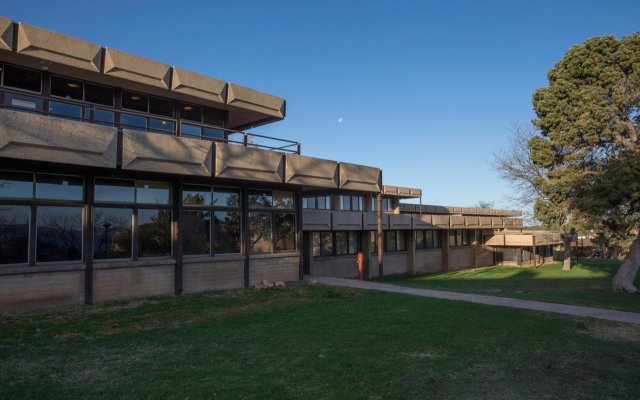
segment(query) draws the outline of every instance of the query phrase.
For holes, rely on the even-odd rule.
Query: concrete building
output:
[[[369,276],[377,271],[376,243],[371,232],[383,228],[386,273],[417,273],[494,264],[496,251],[486,246],[498,230],[520,226],[516,212],[405,205],[399,199],[422,196],[420,190],[383,186],[379,168],[303,156],[298,142],[248,133],[244,130],[284,119],[287,105],[282,98],[85,41],[0,17],[0,310],[42,307],[250,286],[263,280],[298,281],[304,272],[353,277],[348,267],[355,251],[365,251]],[[378,214],[372,200],[382,195],[382,208]]]

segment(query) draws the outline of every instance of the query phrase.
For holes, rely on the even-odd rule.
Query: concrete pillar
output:
[[[415,272],[415,256],[416,252],[415,243],[415,231],[411,230],[406,232],[406,244],[407,248],[406,257],[407,269],[407,273],[413,275]]]
[[[448,271],[449,269],[449,230],[442,230],[441,232],[442,248],[442,271]]]
[[[516,251],[517,261],[517,265],[521,267],[523,262],[523,249],[522,247],[518,247]]]
[[[363,269],[363,276],[365,279],[370,277],[370,267],[371,249],[370,242],[371,244],[370,235],[370,231],[362,231],[361,234],[361,250],[363,254],[364,258]]]

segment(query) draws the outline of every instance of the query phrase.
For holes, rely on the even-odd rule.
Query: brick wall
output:
[[[416,250],[414,268],[414,272],[417,274],[429,273],[438,272],[442,271],[442,249],[430,249],[428,250]]]
[[[233,260],[215,260],[208,256],[206,260],[190,260],[186,257],[183,262],[183,293],[194,293],[212,290],[240,288],[244,286],[244,261],[241,257]]]
[[[124,262],[122,264],[112,263],[105,265],[97,262],[94,266],[94,272],[93,289],[95,302],[145,297],[149,296],[173,294],[175,289],[175,260],[162,260],[154,264],[148,261],[138,263]]]
[[[253,255],[250,257],[249,278],[249,285],[255,285],[265,279],[274,282],[278,281],[291,282],[299,280],[300,260],[299,256],[258,255]]]
[[[67,305],[80,304],[84,303],[84,269],[79,270],[55,271],[45,272],[13,273],[0,275],[0,311],[32,309],[55,307]],[[33,269],[38,267],[24,267]]]
[[[312,262],[311,267],[311,274],[321,276],[329,276],[343,278],[356,278],[358,274],[356,262],[356,255],[350,255],[348,256],[324,257],[315,257]]]

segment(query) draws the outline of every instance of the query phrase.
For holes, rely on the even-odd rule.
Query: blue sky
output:
[[[442,1],[237,1],[221,2],[197,1],[111,1],[100,2],[1,0],[1,14],[15,20],[36,25],[284,97],[287,101],[287,120],[259,128],[255,132],[301,141],[304,155],[382,167],[386,184],[423,188],[423,203],[470,206],[480,200],[493,201],[497,207],[507,207],[510,192],[489,165],[493,152],[505,145],[512,123],[528,123],[532,119],[531,94],[537,88],[546,84],[546,73],[570,47],[594,36],[611,34],[619,36],[640,30],[640,1]]]

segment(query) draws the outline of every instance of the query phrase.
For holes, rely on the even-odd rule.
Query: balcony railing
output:
[[[127,109],[121,109],[93,104],[66,98],[49,97],[22,91],[3,88],[0,92],[2,100],[0,107],[17,111],[35,113],[49,116],[114,127],[121,129],[137,130],[159,134],[164,134],[223,143],[237,144],[247,147],[297,154],[301,153],[301,146],[300,142],[258,134],[234,130],[213,125],[182,119],[163,117]]]

